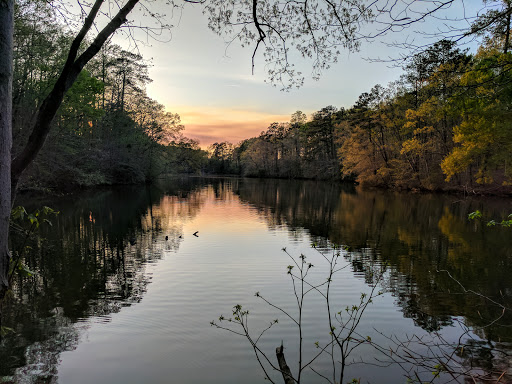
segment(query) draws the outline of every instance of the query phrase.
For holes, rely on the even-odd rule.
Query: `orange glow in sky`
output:
[[[312,69],[310,61],[301,58],[300,54],[290,56],[298,72],[303,72],[307,79],[302,87],[285,92],[266,83],[268,77],[266,64],[261,51],[252,59],[254,46],[242,48],[236,41],[215,34],[208,27],[207,17],[202,13],[202,6],[195,4],[187,4],[174,20],[176,27],[172,29],[171,38],[152,41],[138,47],[141,54],[152,63],[149,74],[154,81],[147,86],[148,95],[163,105],[168,112],[178,113],[185,127],[184,136],[198,140],[202,149],[215,142],[227,141],[236,144],[242,140],[257,136],[274,122],[289,122],[292,114],[299,110],[308,115],[330,105],[337,107],[350,107],[361,93],[368,91],[377,83],[384,84],[397,79],[401,69],[364,61],[361,57],[377,56],[381,53],[374,44],[356,54],[343,53],[339,58],[339,62],[323,73],[319,81],[314,81],[310,75]],[[154,2],[154,11],[170,11],[165,2]]]
[[[266,130],[272,122],[287,122],[291,119],[289,115],[275,115],[259,112],[240,110],[235,110],[227,108],[219,108],[201,109],[188,107],[182,107],[179,112],[182,122],[185,126],[184,134],[188,137],[199,141],[201,148],[205,149],[214,142],[226,141],[236,144],[245,139],[259,135],[261,131]]]

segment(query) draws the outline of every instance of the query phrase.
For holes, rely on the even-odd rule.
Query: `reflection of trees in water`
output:
[[[415,325],[420,327],[428,332],[437,331],[446,326],[453,324],[452,317],[447,313],[437,313],[431,302],[425,302],[423,296],[420,296],[418,286],[414,283],[414,276],[401,273],[391,264],[389,269],[389,273],[383,276],[381,280],[381,286],[394,296],[396,305],[401,308],[404,317],[412,319]],[[372,266],[377,265],[381,265],[385,262],[380,255],[374,248],[365,248],[358,250],[353,250],[347,254],[347,258],[351,265],[356,276],[364,276],[372,274]],[[433,294],[430,298],[433,302],[438,302]],[[365,276],[365,281],[369,280]],[[449,307],[445,309],[449,312]]]
[[[482,374],[487,374],[488,382],[509,382],[511,374],[510,372],[512,343],[491,342],[480,340],[468,340],[463,349],[460,349],[458,355],[461,358],[464,365],[474,367],[480,370]],[[497,380],[500,376],[502,372],[508,372],[502,376],[500,381]],[[489,374],[490,371],[496,374]]]
[[[32,241],[33,252],[24,260],[30,269],[37,271],[37,275],[29,279],[17,279],[13,288],[14,297],[4,309],[4,324],[14,329],[15,333],[5,338],[0,346],[0,376],[14,376],[13,381],[24,383],[34,379],[50,381],[56,374],[59,355],[62,351],[75,349],[78,344],[82,330],[87,327],[86,319],[92,316],[108,322],[110,314],[118,312],[122,307],[141,301],[150,278],[145,274],[145,265],[160,259],[164,250],[176,251],[180,245],[183,223],[197,215],[204,201],[196,185],[189,185],[189,190],[182,186],[179,196],[168,196],[169,188],[127,188],[91,193],[42,203],[62,212],[53,221],[53,226],[44,228],[41,237]],[[13,247],[22,240],[13,237]]]
[[[52,228],[45,229],[46,241],[39,239],[33,244],[35,251],[25,260],[29,267],[38,272],[38,278],[16,282],[14,302],[5,311],[4,324],[15,329],[17,333],[6,338],[0,347],[0,376],[11,375],[16,366],[20,378],[32,370],[34,375],[54,377],[59,353],[76,347],[82,331],[88,324],[77,320],[100,316],[103,322],[124,306],[141,300],[149,281],[144,272],[145,264],[159,259],[165,250],[176,250],[180,246],[183,223],[197,215],[206,199],[213,198],[221,200],[238,199],[252,206],[266,218],[270,228],[288,226],[292,236],[302,237],[304,231],[322,246],[328,243],[345,244],[351,247],[349,255],[354,273],[365,280],[371,275],[372,266],[387,262],[391,268],[384,285],[395,297],[405,316],[426,330],[436,330],[450,324],[453,316],[463,316],[469,326],[479,327],[498,316],[500,309],[478,296],[461,294],[460,286],[446,274],[435,271],[446,269],[468,289],[473,289],[510,307],[512,294],[508,281],[512,266],[504,228],[489,229],[479,224],[466,222],[467,213],[478,208],[482,211],[481,202],[452,204],[451,197],[386,193],[377,191],[355,193],[354,189],[336,184],[279,180],[256,180],[220,179],[206,182],[199,179],[187,179],[186,183],[164,181],[155,188],[126,188],[86,194],[50,202],[37,202],[61,211]],[[482,348],[492,348],[491,356],[502,356],[510,350],[512,320],[508,314],[497,323],[484,329],[477,335],[486,342],[473,341],[474,352],[464,357],[467,363],[486,368],[482,362],[488,354]],[[500,215],[500,201],[486,203],[494,218]]]
[[[74,323],[68,318],[64,316],[60,308],[56,308],[52,311],[51,316],[40,320],[38,326],[38,331],[48,332],[48,334],[35,341],[26,339],[20,336],[6,338],[5,344],[2,344],[2,353],[4,349],[11,352],[10,361],[4,363],[6,367],[17,367],[8,377],[4,377],[2,382],[22,384],[45,383],[55,383],[60,353],[67,350],[72,350],[78,345],[81,333],[88,327],[85,323]]]
[[[436,331],[451,324],[453,316],[463,316],[467,325],[480,330],[480,338],[492,340],[494,344],[512,341],[510,310],[498,321],[490,326],[480,328],[501,316],[502,309],[479,295],[464,294],[457,281],[467,289],[471,289],[512,308],[512,292],[508,282],[512,270],[507,229],[499,228],[490,229],[477,223],[467,222],[468,213],[485,205],[487,212],[497,218],[509,212],[506,204],[501,200],[463,201],[453,203],[455,199],[449,196],[403,194],[379,191],[344,191],[340,186],[324,183],[297,183],[285,181],[271,181],[260,187],[259,182],[246,182],[240,189],[241,199],[255,206],[266,219],[271,227],[277,224],[286,225],[293,231],[298,227],[303,227],[310,232],[312,239],[322,237],[332,243],[351,246],[351,262],[355,275],[364,274],[372,263],[387,263],[390,267],[390,273],[384,284],[394,296],[405,317],[411,318],[419,326],[428,331]],[[449,270],[454,279],[446,273],[437,271]]]
[[[244,180],[237,191],[242,201],[247,201],[259,211],[266,218],[271,229],[279,226],[286,225],[293,231],[305,228],[314,236],[328,237],[333,227],[335,211],[340,194],[342,190],[346,193],[353,193],[353,186],[344,186],[339,184],[310,181],[299,182],[286,180]]]
[[[301,183],[274,181],[261,190],[256,183],[248,183],[240,192],[241,198],[256,206],[267,219],[270,225],[277,223],[289,225],[292,230],[299,225],[309,230],[313,238],[321,236],[333,243],[349,245],[354,250],[359,250],[366,255],[360,262],[373,258],[390,264],[394,272],[388,283],[389,289],[396,293],[398,301],[411,314],[415,312],[422,316],[421,312],[436,316],[460,315],[463,311],[468,298],[450,293],[457,291],[457,284],[445,274],[439,274],[438,270],[446,269],[468,289],[474,289],[489,297],[506,296],[509,290],[507,286],[508,276],[512,267],[502,229],[494,231],[467,221],[467,214],[472,208],[469,203],[452,204],[451,198],[446,196],[400,194],[377,191],[353,193],[348,193],[336,185],[320,184],[323,189]],[[477,303],[472,300],[471,307]]]

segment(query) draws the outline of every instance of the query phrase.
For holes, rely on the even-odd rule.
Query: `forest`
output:
[[[288,123],[274,123],[258,136],[244,141],[235,146],[225,143],[215,143],[209,155],[217,160],[217,171],[229,170],[248,176],[294,178],[314,178],[328,180],[344,179],[368,185],[389,188],[429,190],[462,190],[473,191],[508,190],[512,175],[510,168],[512,149],[511,115],[510,111],[512,90],[510,69],[512,65],[508,34],[496,33],[487,37],[474,55],[458,47],[454,42],[442,40],[411,58],[404,67],[404,74],[396,81],[386,86],[377,85],[360,95],[351,108],[328,106],[312,114],[310,120],[302,111],[295,112]]]
[[[402,77],[385,86],[377,85],[360,95],[351,108],[327,106],[309,116],[297,110],[288,122],[276,122],[264,128],[260,135],[237,143],[219,142],[202,151],[197,141],[186,138],[179,114],[170,112],[146,94],[145,87],[152,80],[149,76],[150,63],[141,56],[112,43],[106,44],[81,73],[66,95],[54,121],[46,145],[21,180],[20,189],[64,191],[96,185],[147,183],[164,174],[227,174],[254,177],[292,178],[353,181],[366,185],[389,188],[423,190],[509,191],[512,173],[510,169],[512,142],[510,105],[512,96],[510,38],[510,19],[491,14],[480,19],[482,42],[474,55],[451,40],[441,40],[406,60]],[[28,132],[41,100],[52,86],[66,58],[60,47],[68,46],[72,40],[47,3],[19,2],[16,7],[14,45],[13,112],[13,155],[17,154],[27,140]]]
[[[98,54],[79,75],[75,83],[67,93],[53,123],[49,138],[36,160],[29,168],[21,181],[20,189],[69,191],[78,188],[99,185],[132,184],[150,182],[164,172],[184,173],[195,172],[203,167],[207,159],[206,153],[200,150],[198,143],[185,137],[179,115],[166,111],[163,105],[147,96],[145,87],[151,80],[148,74],[150,64],[141,56],[112,43],[105,45]],[[54,8],[45,3],[19,2],[16,7],[14,41],[13,116],[13,156],[21,151],[30,133],[30,129],[42,99],[47,95],[59,74],[66,59],[66,52],[60,48],[71,45],[74,36],[65,33],[64,26],[56,20]]]
[[[134,50],[115,44],[114,34],[122,27],[133,29],[127,17],[140,0],[79,2],[83,7],[73,25],[66,25],[54,2],[34,0],[0,0],[0,51],[13,55],[0,55],[0,365],[0,382],[13,382],[30,374],[40,382],[75,382],[78,368],[87,367],[82,379],[103,382],[114,366],[120,382],[160,382],[149,378],[180,377],[183,382],[203,382],[204,371],[222,375],[246,377],[260,378],[245,365],[255,357],[210,331],[210,313],[226,321],[219,308],[261,297],[254,284],[283,296],[290,281],[282,281],[284,265],[273,248],[282,249],[293,260],[287,271],[298,306],[298,322],[277,305],[270,305],[298,327],[298,343],[286,341],[289,362],[298,354],[298,384],[309,363],[303,364],[302,301],[307,292],[320,293],[328,307],[328,327],[320,329],[322,314],[313,306],[304,328],[320,332],[321,353],[335,366],[334,340],[341,347],[341,375],[327,382],[344,382],[346,348],[373,346],[401,368],[400,350],[412,368],[398,378],[418,383],[432,380],[451,374],[454,382],[478,376],[496,382],[510,378],[509,256],[510,198],[466,196],[470,194],[512,194],[511,153],[512,56],[510,52],[511,0],[500,0],[477,14],[459,36],[472,38],[469,44],[448,34],[392,63],[403,69],[401,77],[386,85],[377,84],[347,106],[329,105],[313,113],[294,112],[288,121],[277,121],[263,127],[260,135],[234,144],[223,140],[203,149],[198,141],[188,138],[179,114],[148,95],[152,63]],[[209,29],[221,36],[223,28],[253,48],[252,65],[259,46],[273,47],[261,53],[266,62],[267,81],[288,91],[302,82],[286,61],[288,43],[311,59],[315,78],[341,55],[337,45],[353,53],[359,45],[359,26],[372,17],[372,9],[326,1],[320,11],[309,2],[210,0],[205,7]],[[396,350],[384,348],[374,332],[351,337],[367,305],[379,296],[388,301],[363,330],[375,331],[390,341],[395,328],[411,331],[420,343],[418,351],[409,348],[410,339],[396,339]],[[312,285],[305,278],[313,264],[300,250],[304,247],[314,263],[327,261],[327,278]],[[331,318],[329,292],[334,271],[341,271],[336,291],[345,306]],[[14,8],[13,50],[4,49],[7,14]],[[421,22],[427,11],[410,20],[395,18],[390,4],[388,28]],[[81,339],[98,348],[70,365],[68,356],[79,356]],[[233,307],[234,323],[244,327],[248,312],[238,304]],[[397,191],[465,191],[464,198],[447,194],[401,193]],[[181,174],[243,176],[222,178],[170,178]],[[95,321],[102,334],[98,345],[87,329]],[[281,339],[280,355],[284,353],[281,333],[270,340],[272,354]],[[420,352],[432,346],[441,348],[435,359]],[[444,330],[462,332],[445,344]],[[417,336],[435,335],[430,345]],[[320,348],[313,337],[304,346]],[[263,356],[252,343],[257,362]],[[337,320],[341,329],[335,332],[331,319]],[[200,361],[211,366],[186,365]],[[235,15],[230,7],[244,9]],[[88,188],[117,185],[121,188]],[[303,284],[299,295],[295,283]]]

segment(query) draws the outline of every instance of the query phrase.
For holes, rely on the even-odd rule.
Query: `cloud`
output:
[[[184,107],[180,113],[182,121],[185,126],[184,134],[188,137],[199,140],[201,148],[205,148],[215,142],[227,141],[235,144],[245,139],[259,135],[261,131],[265,131],[272,122],[288,122],[291,115],[273,115],[255,111],[226,109],[199,109],[190,108],[186,111]]]

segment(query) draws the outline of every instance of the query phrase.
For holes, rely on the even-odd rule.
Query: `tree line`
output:
[[[207,152],[200,149],[198,142],[185,137],[179,115],[164,111],[165,107],[146,95],[145,87],[151,80],[148,74],[149,63],[139,55],[107,42],[85,67],[64,97],[49,130],[50,139],[23,177],[21,186],[38,189],[51,188],[60,190],[93,185],[150,182],[163,173],[214,173],[261,177],[349,180],[376,186],[435,190],[461,186],[468,188],[481,184],[509,185],[511,137],[508,131],[510,102],[510,13],[493,11],[482,15],[472,26],[471,33],[485,36],[476,54],[470,55],[450,40],[442,40],[408,59],[401,78],[385,87],[377,85],[362,94],[351,108],[325,107],[308,117],[298,110],[287,123],[273,123],[259,135],[236,144],[221,142],[213,144]],[[19,156],[29,139],[41,102],[54,85],[66,60],[66,54],[60,47],[72,45],[73,37],[56,18],[55,9],[43,2],[21,1],[16,3],[13,62],[13,157]]]
[[[146,92],[146,85],[152,81],[148,74],[149,64],[141,55],[130,52],[113,43],[106,43],[99,52],[79,74],[75,82],[66,94],[54,118],[47,142],[34,162],[30,165],[21,181],[21,187],[36,189],[48,188],[62,190],[93,185],[137,183],[150,182],[163,172],[198,172],[207,160],[206,152],[200,150],[198,142],[185,137],[179,115],[165,110],[164,106],[149,97]],[[41,102],[55,83],[66,60],[66,54],[60,47],[71,45],[73,38],[56,18],[54,9],[45,2],[16,2],[14,32],[13,73],[13,157],[21,153],[30,136],[32,126]]]
[[[475,54],[470,54],[452,41],[441,40],[422,52],[411,57],[404,66],[404,74],[396,81],[386,86],[376,85],[369,91],[362,93],[352,107],[347,109],[328,106],[312,114],[310,119],[300,111],[293,114],[289,122],[272,124],[258,136],[243,141],[237,145],[226,143],[214,143],[210,149],[211,156],[218,161],[218,170],[238,173],[247,176],[354,180],[367,185],[398,188],[434,190],[456,188],[475,188],[480,185],[509,186],[511,181],[512,139],[511,125],[512,63],[508,33],[510,22],[504,30],[495,30],[485,38]]]

